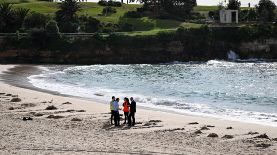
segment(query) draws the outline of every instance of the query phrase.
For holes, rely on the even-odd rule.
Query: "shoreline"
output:
[[[0,131],[1,135],[5,135],[0,141],[0,152],[5,153],[14,151],[18,153],[15,148],[20,147],[18,151],[33,147],[34,150],[30,149],[27,153],[39,153],[39,149],[42,149],[40,144],[44,140],[46,146],[52,147],[63,152],[62,149],[57,149],[58,146],[52,145],[52,142],[57,140],[56,138],[69,142],[62,146],[70,151],[69,145],[73,154],[72,149],[83,150],[87,152],[80,152],[86,154],[93,150],[99,150],[103,153],[112,153],[112,151],[104,152],[105,148],[108,150],[109,144],[114,145],[114,141],[121,144],[128,136],[134,138],[130,143],[134,145],[129,151],[122,151],[120,147],[115,153],[131,153],[146,154],[152,152],[158,154],[162,153],[167,154],[182,154],[187,152],[189,154],[214,154],[221,153],[230,154],[245,153],[262,154],[265,152],[269,154],[275,154],[277,151],[277,145],[274,139],[277,138],[276,127],[253,124],[234,121],[222,120],[214,118],[175,114],[151,109],[146,109],[139,107],[136,114],[138,125],[130,129],[123,126],[119,128],[115,128],[109,125],[109,105],[80,98],[76,98],[71,96],[65,96],[58,94],[49,94],[49,92],[40,92],[37,90],[22,88],[6,84],[1,81],[0,86],[1,93],[17,95],[22,101],[13,103],[8,96],[2,95],[0,99],[0,108],[1,114],[0,121],[3,125]],[[49,136],[46,140],[38,139],[33,140],[34,146],[26,146],[22,143],[30,143],[29,139],[30,137],[15,126],[19,123],[24,130],[25,126],[33,126],[34,133],[26,132],[34,137],[41,137],[47,136],[38,134],[41,130],[49,132],[52,130],[56,131],[58,135],[54,134]],[[29,116],[35,119],[27,124],[20,119],[24,116]],[[270,141],[267,139],[259,139],[253,138],[261,134],[265,133],[270,137]],[[29,138],[25,139],[19,140],[15,144],[12,140],[17,137],[22,134]],[[84,148],[78,143],[88,142],[93,149]],[[57,107],[57,110],[50,111],[44,109],[51,104]],[[85,138],[87,136],[93,139],[93,134],[98,139],[93,143]],[[68,141],[69,135],[66,134],[69,130],[77,133],[69,136],[74,141]],[[216,133],[219,138],[206,138],[211,133]],[[48,119],[49,115],[61,116],[61,119]],[[83,121],[75,123],[69,120],[76,117]],[[209,130],[202,130],[199,135],[194,133],[205,126]],[[270,145],[269,147],[257,147],[261,142]],[[224,139],[225,134],[235,136],[231,139]],[[13,66],[1,65],[1,71],[8,68]],[[31,113],[40,113],[44,115],[39,117]],[[4,126],[9,123],[13,128],[9,129]],[[15,134],[5,134],[6,129]],[[15,110],[7,110],[10,106],[14,106]],[[32,104],[32,106],[23,107],[24,104]],[[44,149],[44,153],[55,150],[51,150]],[[114,136],[110,137],[112,133],[119,133]],[[138,153],[139,149],[143,149],[144,152]],[[216,152],[211,152],[211,146],[212,144],[212,149]],[[155,139],[152,145],[151,139]],[[102,147],[104,141],[108,141]],[[27,148],[21,148],[20,144]],[[68,102],[72,104],[61,104]],[[248,134],[257,132],[259,134]],[[147,135],[150,139],[143,137]],[[231,126],[233,129],[226,129]],[[81,110],[86,112],[76,112]],[[180,142],[175,145],[175,141]],[[232,144],[232,148],[228,147]],[[11,115],[11,118],[6,117]],[[117,141],[122,139],[123,141]]]
[[[32,90],[50,94],[64,97],[68,97],[85,100],[99,103],[107,106],[106,101],[92,97],[90,98],[65,94],[55,91],[48,90],[36,87],[31,83],[28,81],[28,77],[32,75],[37,75],[43,73],[44,70],[40,67],[46,68],[52,66],[31,65],[17,65],[10,67],[4,71],[0,72],[0,77],[4,83],[6,83],[13,86]],[[230,118],[221,117],[216,115],[211,115],[202,113],[184,112],[178,112],[177,110],[171,109],[165,109],[161,107],[159,108],[149,107],[137,105],[139,106],[137,107],[147,110],[164,112],[168,113],[181,115],[188,116],[192,116],[204,118],[206,117],[214,119],[222,120],[223,121],[228,121],[244,123],[256,125],[268,126],[277,128],[277,124],[271,125],[267,122],[258,122],[246,120],[241,120],[237,118],[232,119]],[[72,66],[70,65],[65,65],[61,67],[61,69],[68,66]]]

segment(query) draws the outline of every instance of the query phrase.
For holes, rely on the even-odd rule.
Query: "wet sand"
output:
[[[7,70],[12,68],[12,65],[1,65],[1,71],[6,70],[1,76],[0,91],[0,154],[270,154],[274,155],[277,154],[277,128],[273,127],[254,124],[222,120],[214,118],[186,115],[182,115],[140,108],[138,108],[136,115],[137,121],[137,126],[130,128],[124,125],[116,127],[110,125],[109,105],[84,99],[68,96],[59,95],[58,93],[35,89],[30,85],[26,79],[27,74],[26,67],[33,72],[39,72],[35,66],[18,66],[7,72]],[[50,105],[58,108],[53,110],[46,110]],[[26,118],[30,117],[32,120],[23,120],[24,116]],[[214,135],[219,137],[209,137]]]

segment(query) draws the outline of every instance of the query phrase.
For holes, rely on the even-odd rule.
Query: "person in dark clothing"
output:
[[[130,126],[134,126],[135,124],[135,119],[136,107],[136,103],[133,98],[132,96],[130,99],[131,100],[130,109],[129,115],[128,118],[128,125]]]

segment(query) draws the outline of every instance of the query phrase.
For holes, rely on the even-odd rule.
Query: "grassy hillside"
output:
[[[134,26],[136,31],[150,31],[148,32],[138,32],[135,34],[154,34],[162,30],[169,31],[173,30],[180,26],[191,27],[199,27],[202,25],[198,24],[186,23],[174,20],[151,19],[147,17],[139,18],[138,19],[132,18],[122,18],[126,11],[133,11],[142,6],[138,4],[128,4],[130,5],[125,4],[121,7],[115,7],[117,11],[116,13],[109,16],[105,16],[101,15],[103,8],[102,6],[97,5],[97,3],[87,2],[89,3],[81,3],[82,10],[77,14],[81,15],[88,15],[98,19],[103,22],[120,23],[128,23]],[[39,13],[48,14],[52,16],[58,9],[58,3],[41,1],[35,0],[0,0],[0,2],[4,1],[13,3],[14,7],[26,8]],[[206,7],[200,6],[195,8],[195,10],[200,12],[205,11],[216,9],[216,7]]]

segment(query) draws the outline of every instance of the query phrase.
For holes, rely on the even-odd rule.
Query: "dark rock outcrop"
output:
[[[21,99],[19,98],[13,98],[12,97],[11,102],[21,102]]]
[[[230,139],[234,138],[234,136],[232,135],[225,135],[221,138]]]
[[[54,110],[59,109],[53,105],[46,107],[45,111],[46,110]]]
[[[206,137],[210,137],[214,138],[219,137],[216,133],[211,133]]]

